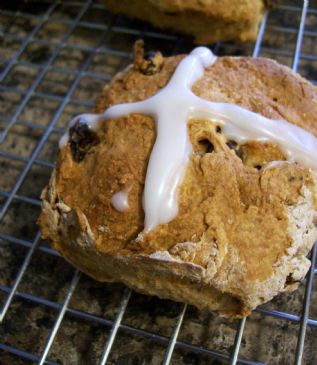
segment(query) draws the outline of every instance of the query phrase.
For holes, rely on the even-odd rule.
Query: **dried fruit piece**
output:
[[[134,68],[138,70],[145,75],[149,76],[158,73],[161,69],[163,65],[163,61],[164,59],[160,51],[151,51],[144,53],[144,40],[138,40],[134,46]]]
[[[81,162],[92,147],[98,144],[100,141],[96,133],[90,129],[88,125],[79,121],[77,121],[69,130],[69,142],[72,155],[75,162]]]

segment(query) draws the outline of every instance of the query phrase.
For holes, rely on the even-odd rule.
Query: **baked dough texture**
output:
[[[76,126],[71,129],[69,142],[60,150],[56,166],[49,183],[42,193],[42,211],[39,221],[43,237],[50,240],[54,248],[73,264],[89,275],[100,281],[121,282],[140,292],[187,303],[232,317],[241,317],[249,314],[252,309],[272,298],[280,292],[294,290],[306,274],[311,262],[306,258],[317,236],[316,185],[316,171],[287,161],[278,146],[270,143],[249,142],[242,145],[226,139],[220,128],[206,120],[189,120],[188,130],[194,151],[179,190],[179,214],[170,223],[159,226],[147,233],[143,232],[144,213],[142,207],[142,196],[147,165],[156,134],[154,120],[149,116],[134,114],[114,120],[106,120],[95,133]],[[234,103],[272,119],[282,118],[303,128],[317,136],[317,88],[297,74],[269,59],[241,57],[220,57],[213,66],[206,69],[203,77],[196,82],[192,89],[195,94],[210,101]],[[165,58],[158,54],[149,59],[143,59],[143,50],[136,47],[134,64],[116,76],[105,88],[96,106],[96,112],[102,112],[111,105],[143,100],[153,95],[166,85],[183,55]],[[120,213],[111,206],[110,199],[117,191],[128,190],[129,210]]]
[[[188,0],[184,1],[178,0],[111,0],[103,0],[109,10],[115,13],[124,14],[130,17],[147,21],[151,23],[155,26],[164,29],[171,29],[192,36],[197,44],[204,44],[213,43],[217,41],[236,41],[241,42],[252,41],[256,39],[258,28],[263,15],[266,9],[274,5],[278,1],[252,0]]]

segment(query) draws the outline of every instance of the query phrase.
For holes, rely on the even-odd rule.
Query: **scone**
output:
[[[256,306],[269,300],[280,292],[294,290],[306,274],[310,266],[307,256],[317,236],[316,185],[317,117],[317,88],[289,69],[269,59],[241,57],[215,57],[207,48],[199,47],[188,56],[181,55],[165,58],[158,52],[149,58],[144,58],[142,44],[138,43],[135,48],[134,63],[115,77],[105,88],[96,106],[96,114],[85,114],[75,118],[60,143],[60,150],[56,166],[49,183],[42,193],[42,211],[39,221],[42,233],[66,259],[97,280],[122,282],[140,292],[184,302],[228,316],[237,317],[248,315]]]
[[[215,0],[189,0],[185,1],[171,0],[137,0],[133,1],[125,0],[118,1],[114,0],[104,0],[105,4],[110,11],[150,22],[155,26],[164,29],[171,29],[192,36],[197,44],[204,44],[213,43],[217,41],[236,41],[241,42],[252,41],[256,39],[258,28],[263,15],[266,9],[274,5],[278,0],[238,0],[234,1],[228,0],[219,1]]]

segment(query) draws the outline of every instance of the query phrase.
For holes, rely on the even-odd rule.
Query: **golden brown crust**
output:
[[[270,299],[280,291],[294,289],[308,270],[309,262],[305,257],[309,251],[317,234],[314,202],[316,198],[316,176],[312,171],[293,163],[281,163],[266,167],[267,162],[285,159],[278,147],[272,144],[249,143],[239,146],[227,140],[214,125],[206,121],[190,120],[188,129],[195,152],[190,161],[179,195],[179,214],[172,222],[158,227],[147,234],[142,233],[144,215],[141,202],[147,162],[155,139],[155,125],[150,117],[137,114],[115,120],[108,120],[97,132],[100,143],[93,146],[79,164],[73,160],[69,144],[60,151],[55,172],[48,187],[43,193],[43,210],[39,221],[43,236],[52,240],[55,248],[64,254],[66,258],[97,279],[105,281],[121,281],[140,291],[187,302],[232,316],[244,315],[257,305]],[[222,57],[193,86],[194,93],[208,100],[235,103],[272,119],[283,118],[302,127],[317,136],[317,91],[315,87],[285,67],[267,59]],[[153,95],[166,84],[183,56],[165,58],[161,69],[153,75],[145,75],[136,64],[115,77],[102,94],[95,109],[100,112],[114,104],[143,100]],[[129,188],[129,210],[123,213],[116,211],[110,204],[111,195],[124,188]]]
[[[201,44],[213,43],[217,41],[237,41],[241,42],[252,41],[256,39],[259,24],[268,5],[267,1],[261,0],[237,0],[233,2],[230,0],[224,0],[220,2],[217,0],[191,0],[187,1],[169,0],[136,0],[132,2],[128,0],[103,0],[109,10],[113,12],[127,15],[131,17],[148,21],[160,28],[164,29],[169,28],[193,36],[196,43]],[[275,1],[270,1],[271,8]]]

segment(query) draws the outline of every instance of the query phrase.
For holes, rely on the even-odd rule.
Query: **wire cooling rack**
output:
[[[187,52],[194,46],[191,41],[169,32],[160,31],[145,23],[109,14],[102,3],[87,1],[17,2],[1,2],[0,19],[1,36],[0,57],[1,82],[0,101],[1,144],[0,151],[0,243],[0,320],[0,364],[25,364],[31,362],[39,364],[215,364],[317,364],[317,294],[313,284],[316,267],[316,246],[312,253],[312,267],[304,284],[296,292],[282,294],[241,321],[224,319],[179,303],[140,295],[118,284],[103,284],[95,282],[73,268],[41,240],[36,221],[40,208],[39,193],[47,182],[56,156],[58,140],[71,116],[89,110],[103,87],[114,74],[131,62],[131,49],[134,41],[142,36],[148,49],[161,49],[165,55]],[[313,82],[317,81],[317,2],[285,1],[264,17],[255,44],[237,45],[219,43],[211,47],[215,53],[271,57],[291,67]]]

